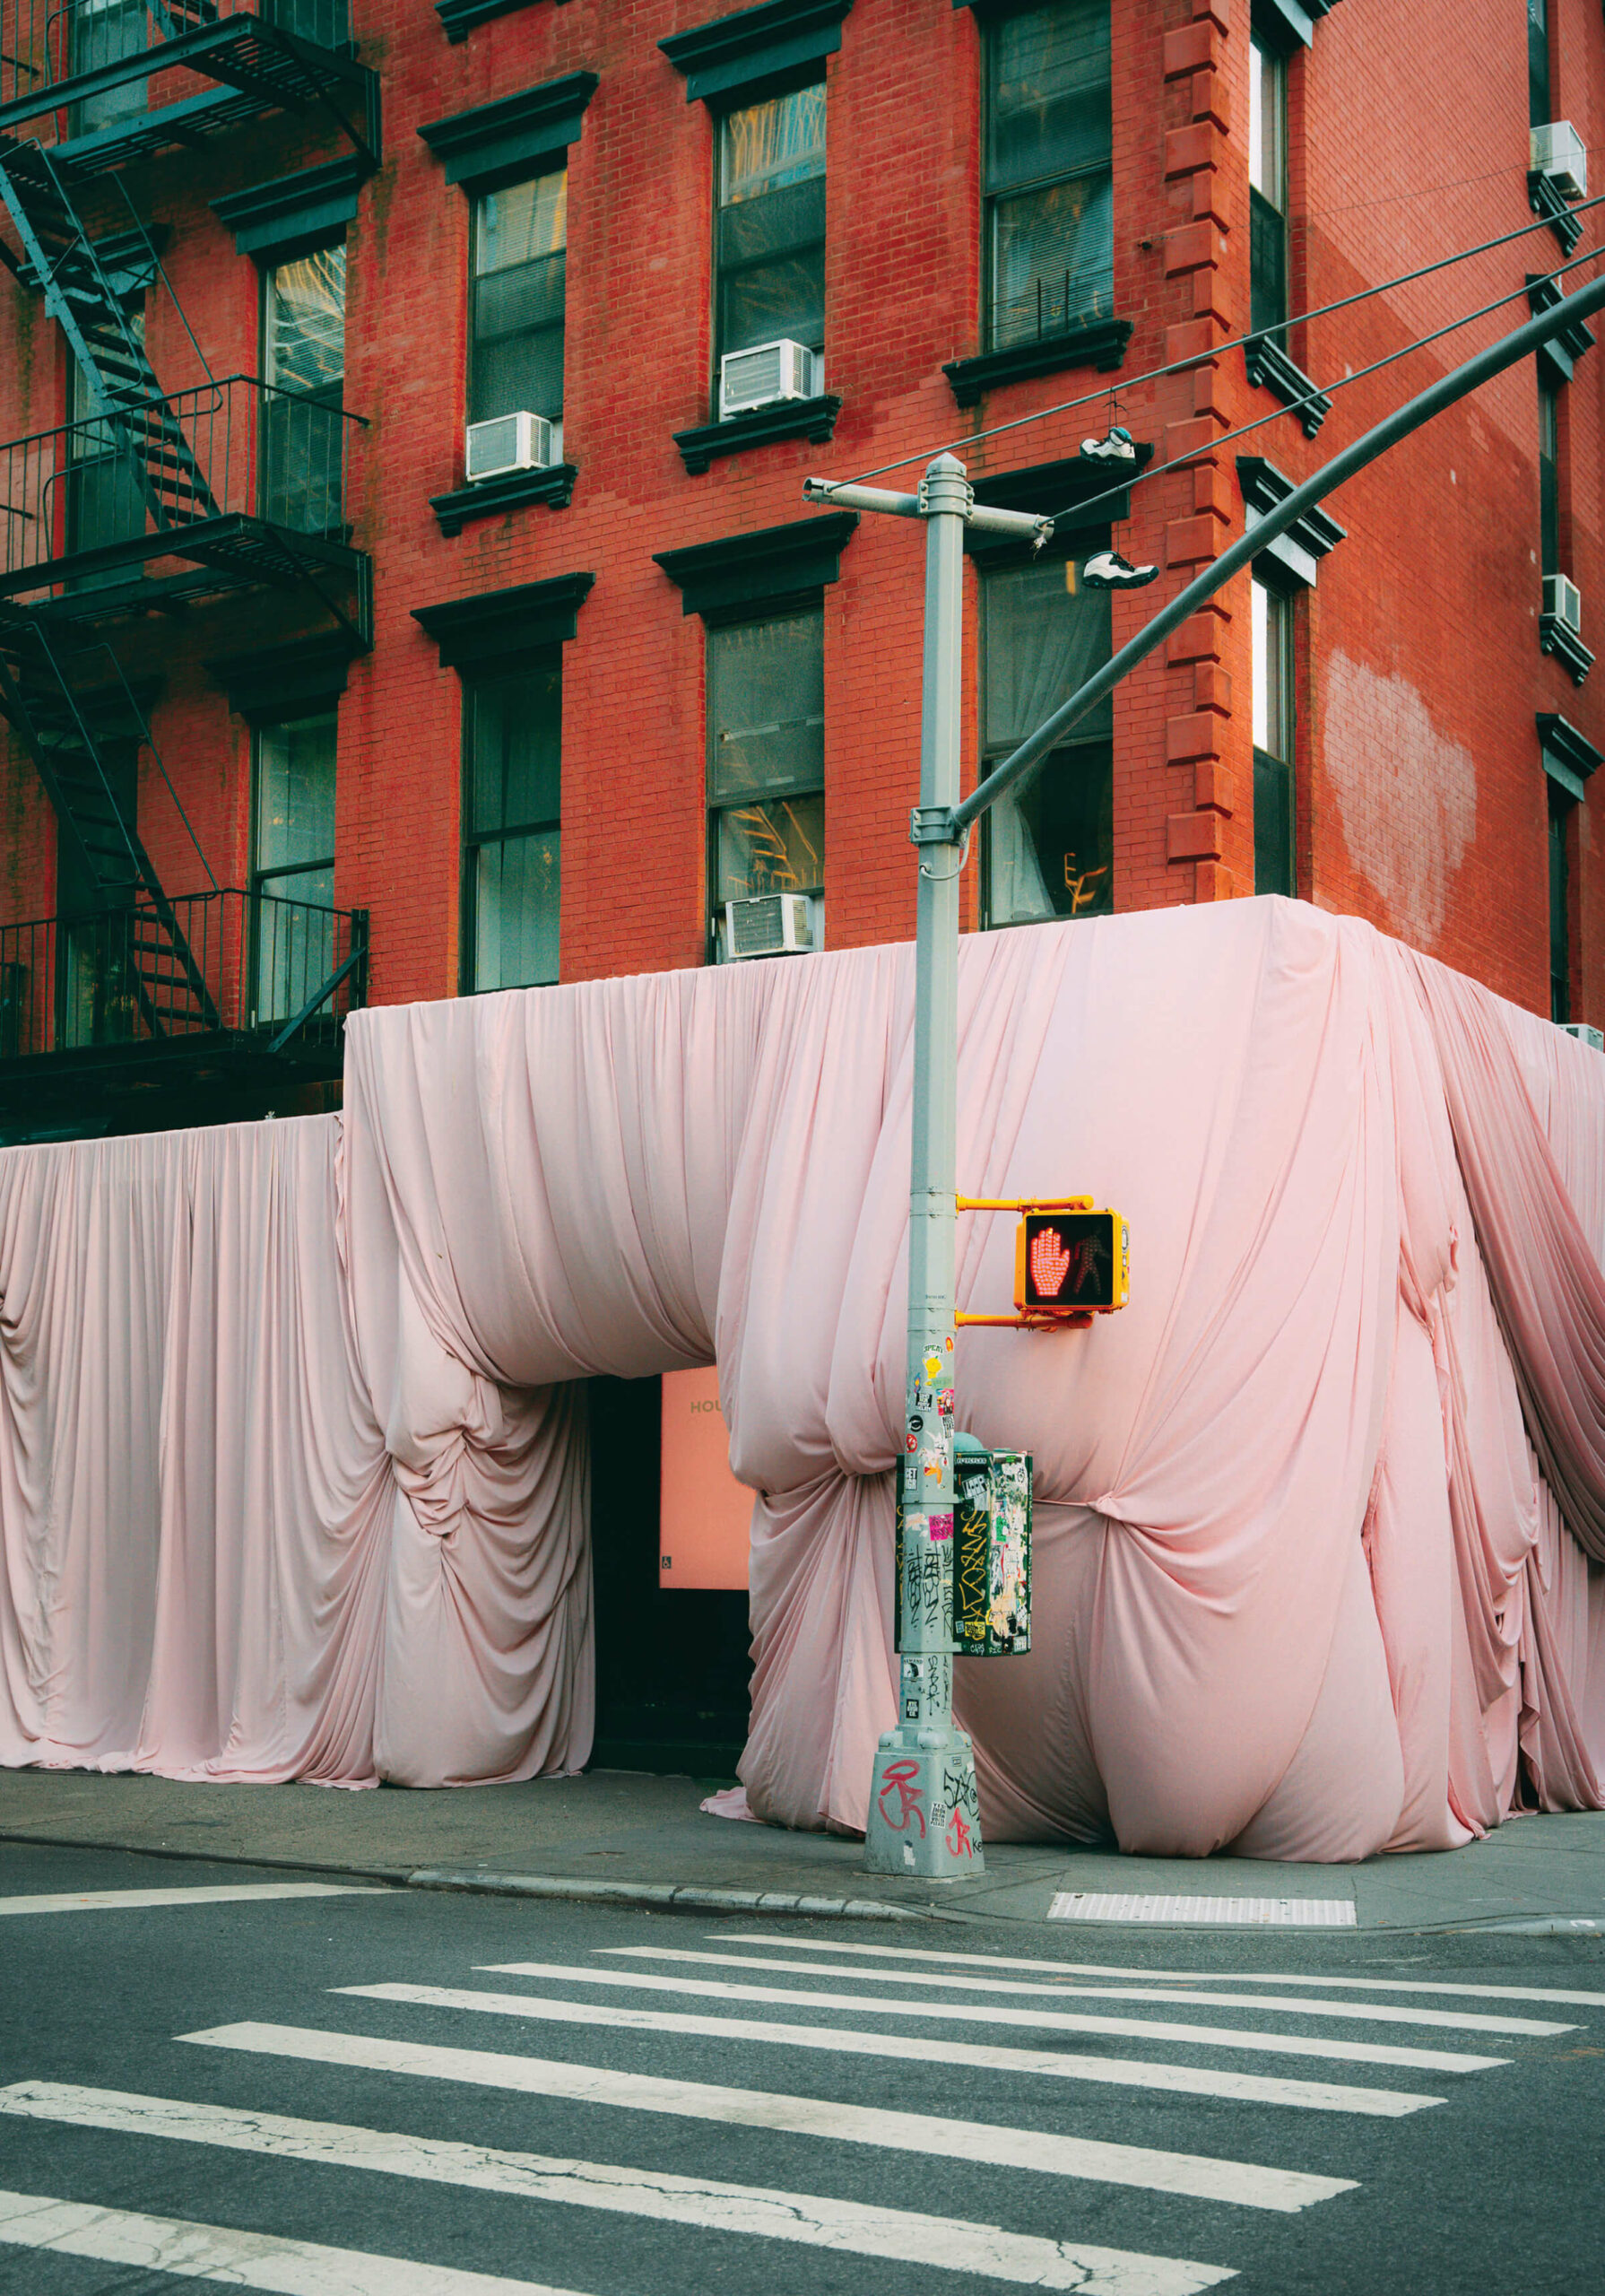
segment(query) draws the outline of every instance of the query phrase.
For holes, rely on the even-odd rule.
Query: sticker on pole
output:
[[[1049,1206],[1032,1209],[1022,1215],[1017,1233],[1014,1301],[1018,1310],[1037,1318],[1077,1318],[1115,1311],[1128,1303],[1130,1267],[1129,1228],[1123,1217],[1114,1211]]]

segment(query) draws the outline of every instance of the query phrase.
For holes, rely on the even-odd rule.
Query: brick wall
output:
[[[386,156],[349,232],[348,405],[369,421],[351,455],[352,517],[376,563],[376,641],[340,704],[337,900],[373,912],[373,995],[389,1000],[449,995],[457,984],[460,692],[412,608],[584,570],[598,578],[565,653],[562,968],[573,978],[701,961],[706,935],[703,636],[652,553],[802,517],[805,474],[852,474],[1081,397],[1089,402],[960,450],[977,477],[1064,457],[1106,422],[1112,382],[1131,430],[1176,466],[1141,483],[1115,546],[1162,567],[1160,585],[1113,601],[1117,645],[1242,530],[1236,454],[1262,453],[1296,481],[1388,407],[1525,313],[1524,301],[1337,395],[1314,442],[1286,413],[1239,442],[1224,435],[1279,407],[1228,344],[1247,326],[1247,0],[1115,0],[1115,308],[1134,327],[1120,377],[1078,369],[1001,387],[960,415],[941,367],[980,347],[977,22],[947,0],[857,0],[829,68],[827,378],[845,403],[833,444],[775,443],[686,475],[671,434],[707,416],[712,123],[655,42],[716,13],[709,0],[538,0],[451,45],[420,0],[353,0],[362,56],[383,74]],[[1553,709],[1605,748],[1601,694],[1538,651],[1536,388],[1530,365],[1477,395],[1332,500],[1348,534],[1298,613],[1299,890],[1326,908],[1356,911],[1541,1010],[1548,1002],[1547,831],[1534,712]],[[1427,0],[1408,11],[1344,0],[1291,66],[1295,287],[1308,308],[1526,222],[1526,82],[1522,15]],[[469,204],[416,133],[418,126],[582,67],[601,76],[571,158],[565,446],[580,475],[568,508],[527,507],[442,537],[428,499],[460,483]],[[1115,903],[1124,909],[1253,891],[1248,579],[1242,575],[1126,683],[1115,700]],[[914,528],[866,517],[825,601],[828,934],[835,946],[898,938],[912,930],[914,865],[905,830],[917,777],[922,552]],[[247,862],[249,736],[201,665],[295,626],[282,601],[234,598],[177,619],[127,622],[110,634],[129,671],[162,678],[155,735],[220,879],[239,883]],[[169,273],[215,373],[256,370],[257,276],[207,202],[339,150],[317,124],[272,119],[130,176],[134,204],[169,229]],[[1293,355],[1327,385],[1561,259],[1549,231],[1297,331]],[[1566,396],[1566,547],[1592,636],[1605,604],[1600,512],[1602,354],[1589,353]],[[59,344],[35,301],[0,278],[0,428],[8,438],[61,419],[65,385]],[[8,918],[52,907],[51,831],[28,763],[13,748],[0,774],[0,901]],[[1554,0],[1557,110],[1605,137],[1605,26],[1592,0]],[[1574,826],[1580,1011],[1605,1021],[1605,852],[1595,797]],[[141,824],[175,891],[195,881],[173,808],[148,776]],[[152,309],[151,355],[169,388],[192,379],[194,359],[169,314]],[[975,581],[970,578],[966,775],[975,773]],[[1208,362],[1151,382],[1132,378],[1189,357]]]

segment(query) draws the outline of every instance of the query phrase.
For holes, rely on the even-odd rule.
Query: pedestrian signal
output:
[[[1033,1208],[1022,1215],[1017,1234],[1014,1299],[1017,1309],[1031,1318],[1069,1318],[1116,1310],[1126,1304],[1129,1295],[1129,1229],[1118,1213],[1091,1208],[1084,1199],[1079,1205]]]

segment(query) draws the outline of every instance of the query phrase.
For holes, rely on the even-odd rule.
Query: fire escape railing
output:
[[[366,419],[317,398],[283,391],[256,378],[238,374],[0,444],[0,591],[15,596],[113,566],[203,549],[222,521],[249,519],[316,544],[350,544],[343,508],[350,440]]]
[[[169,900],[169,918],[144,900],[78,917],[52,917],[0,927],[0,1062],[39,1056],[214,1043],[221,1037],[245,1040],[271,1055],[335,1048],[346,1014],[367,1001],[368,912],[341,910],[261,892],[225,888]]]

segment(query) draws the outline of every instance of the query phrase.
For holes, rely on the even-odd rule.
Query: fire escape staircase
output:
[[[129,964],[129,983],[148,1035],[153,1039],[218,1029],[221,1021],[213,997],[136,831],[119,807],[87,694],[69,675],[74,660],[60,654],[37,619],[14,607],[0,606],[0,709],[18,732],[33,759],[57,819],[59,840],[70,850],[100,911],[133,911],[128,932],[120,943]],[[120,714],[143,748],[151,746],[149,731],[118,672]],[[96,647],[81,652],[111,658],[108,648]]]
[[[306,42],[272,22],[275,0],[258,0],[262,14],[231,12],[230,0],[144,0],[152,36],[141,53],[63,80],[49,68],[72,41],[48,26],[86,0],[26,0],[43,23],[32,96],[0,103],[0,222],[8,217],[14,247],[0,239],[0,257],[60,326],[82,382],[77,421],[9,448],[4,498],[12,538],[0,554],[0,709],[30,754],[58,824],[58,840],[116,954],[117,979],[148,1048],[236,1037],[241,1019],[220,1004],[244,997],[249,933],[218,973],[218,937],[243,897],[221,890],[169,782],[213,891],[170,899],[117,789],[131,743],[165,770],[115,653],[82,630],[128,608],[172,610],[188,598],[261,586],[311,593],[356,653],[371,645],[371,563],[342,527],[314,519],[306,532],[271,504],[260,464],[270,393],[253,377],[214,378],[179,310],[204,382],[165,394],[131,313],[122,239],[98,250],[83,213],[85,188],[129,159],[273,109],[304,111],[325,99],[360,151],[377,164],[377,80],[344,52]],[[223,94],[119,117],[110,143],[99,132],[49,144],[8,132],[30,118],[46,135],[97,91],[184,64],[222,85]],[[74,469],[114,464],[132,514],[108,541],[74,526]],[[366,976],[366,913],[351,913],[348,952],[267,1048],[276,1057],[342,987],[360,998]],[[343,443],[337,444],[313,497],[338,520]],[[166,283],[156,248],[130,211],[140,275]],[[366,90],[368,140],[340,112],[338,98]],[[36,974],[38,954],[0,962],[0,977]],[[350,615],[328,593],[328,577],[355,592]],[[184,570],[144,579],[152,560]],[[193,133],[174,123],[179,112],[196,114]],[[15,53],[0,57],[19,85]]]
[[[44,146],[0,142],[0,194],[23,248],[27,267],[43,285],[48,310],[62,327],[98,416],[103,417],[134,474],[158,532],[218,514],[207,482],[129,320],[124,302],[108,277],[69,195],[61,168]]]

